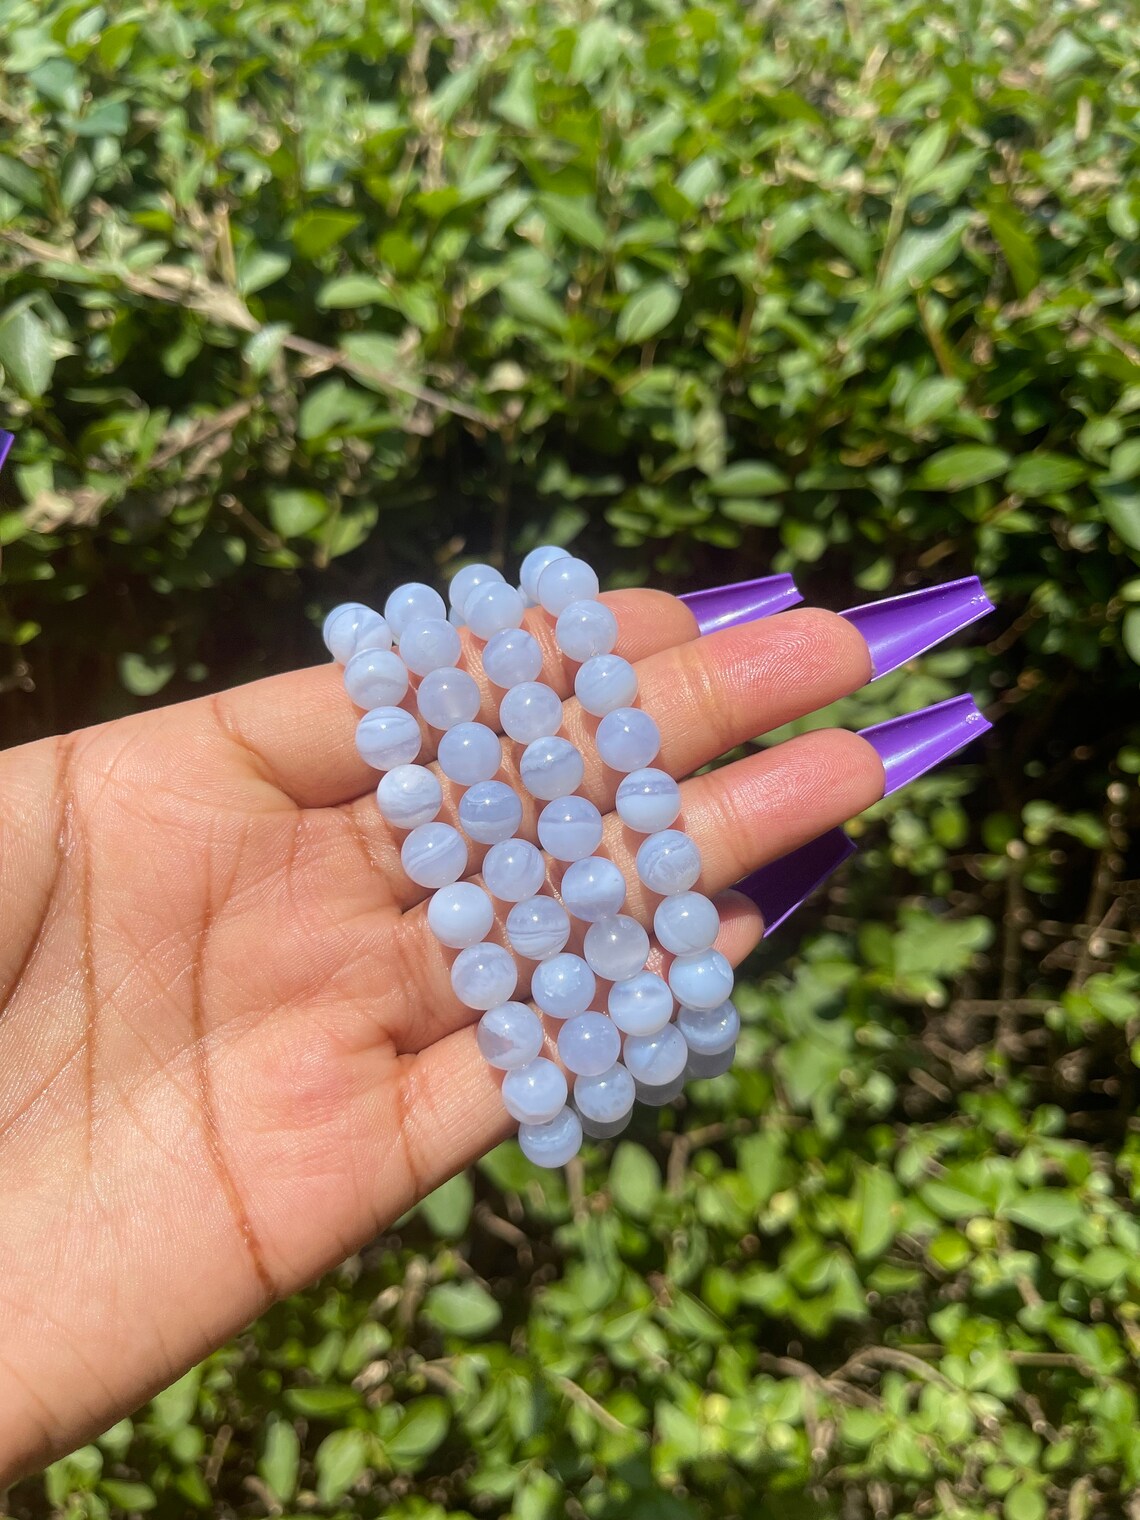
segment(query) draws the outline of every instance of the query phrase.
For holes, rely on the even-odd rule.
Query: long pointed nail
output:
[[[14,435],[6,430],[0,429],[0,471],[2,471],[9,452],[14,442]]]
[[[751,622],[781,611],[802,601],[804,597],[789,574],[778,574],[770,576],[686,593],[679,597],[695,615],[701,635]]]
[[[835,828],[779,859],[763,866],[735,885],[734,890],[750,898],[760,911],[763,921],[763,936],[767,937],[804,903],[841,864],[856,852],[856,847],[841,828]]]
[[[930,707],[860,730],[861,737],[871,743],[882,759],[886,776],[884,797],[937,766],[993,726],[969,695],[961,695]]]
[[[971,576],[933,587],[926,588],[845,610],[839,614],[862,633],[870,649],[874,679],[891,672],[994,609],[978,578]]]

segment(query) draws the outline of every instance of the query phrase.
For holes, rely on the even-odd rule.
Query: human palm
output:
[[[473,1014],[451,992],[447,957],[426,928],[425,893],[401,873],[398,842],[375,808],[375,779],[353,746],[356,718],[335,666],[324,665],[0,754],[0,1366],[0,1479],[31,1469],[110,1424],[264,1309],[352,1252],[430,1190],[510,1132],[496,1076],[477,1055]],[[661,766],[683,777],[736,745],[853,690],[871,676],[867,645],[850,625],[828,613],[801,610],[698,640],[692,614],[672,597],[644,590],[607,596],[619,619],[619,651],[637,664],[641,702],[662,727]],[[881,761],[858,735],[822,730],[686,781],[681,821],[703,850],[701,889],[712,894],[872,803],[883,791]],[[632,839],[612,811],[615,781],[587,743],[585,791],[607,814],[604,850],[624,865],[632,887],[627,911],[648,923],[654,902],[639,894],[630,864]],[[720,949],[738,962],[762,932],[756,909],[736,895],[722,898]],[[546,651],[545,677],[568,697],[573,684],[542,614],[527,614]],[[564,731],[587,741],[596,723],[567,700]],[[495,725],[494,693],[485,688],[482,718]],[[457,794],[444,781],[446,818]],[[518,747],[505,744],[508,776]]]

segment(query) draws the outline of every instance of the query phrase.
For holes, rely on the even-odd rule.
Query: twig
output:
[[[550,1378],[558,1388],[570,1401],[588,1412],[602,1426],[613,1433],[627,1435],[640,1435],[641,1433],[616,1418],[581,1387],[565,1375],[555,1374]]]

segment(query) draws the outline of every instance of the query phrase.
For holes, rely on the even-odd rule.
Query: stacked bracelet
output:
[[[657,1104],[673,1094],[687,1069],[699,1075],[727,1064],[739,1029],[730,963],[712,947],[720,926],[715,904],[692,889],[702,870],[698,846],[675,825],[682,801],[677,781],[654,765],[661,743],[656,721],[635,704],[638,678],[630,662],[615,654],[618,620],[598,598],[599,580],[589,564],[552,545],[526,555],[517,589],[489,565],[466,566],[449,583],[449,608],[432,588],[415,582],[393,591],[381,615],[356,603],[334,609],[325,622],[325,645],[344,666],[345,689],[365,712],[356,729],[359,753],[383,774],[376,791],[380,811],[391,827],[406,831],[400,861],[412,881],[433,891],[426,910],[429,926],[441,944],[456,952],[450,978],[458,1000],[481,1014],[476,1039],[486,1060],[504,1073],[502,1092],[525,1154],[540,1165],[561,1166],[578,1151],[583,1133],[614,1134],[627,1123],[636,1096]],[[586,768],[580,749],[562,735],[563,701],[542,679],[542,645],[521,625],[528,604],[551,616],[559,650],[578,666],[573,687],[583,710],[600,719],[595,740],[602,763],[621,774],[615,809],[628,828],[645,836],[636,854],[637,875],[660,900],[652,922],[658,946],[673,957],[666,977],[646,969],[652,946],[647,930],[623,912],[628,885],[618,865],[598,853],[604,826],[598,807],[578,793]],[[460,666],[460,625],[481,642],[484,675],[499,691],[502,732],[522,747],[517,763],[521,784],[540,804],[536,845],[520,837],[522,799],[499,779],[503,743],[494,731],[477,720],[481,698],[475,679]],[[422,733],[405,703],[414,680],[418,716],[439,732],[437,768],[462,790],[457,827],[438,821],[444,793],[434,771],[418,763]],[[468,874],[468,840],[488,847],[478,884]],[[535,963],[528,989],[534,1008],[519,1000],[517,958]],[[488,939],[495,922],[494,898],[506,905],[506,948]],[[559,1022],[556,1062],[543,1054],[547,1036],[539,1013]],[[546,894],[548,858],[564,866],[557,897]],[[568,952],[574,918],[582,925],[582,954]],[[610,983],[602,1012],[597,979]]]

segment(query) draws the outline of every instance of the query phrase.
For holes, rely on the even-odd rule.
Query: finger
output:
[[[344,691],[342,666],[331,663],[264,679],[202,700],[205,720],[242,752],[258,773],[302,807],[323,807],[343,803],[375,788],[378,774],[361,759],[355,747],[355,732],[361,713]],[[616,651],[632,662],[698,636],[694,615],[677,598],[660,591],[640,589],[607,593],[601,598],[617,615],[619,632]],[[566,698],[572,692],[575,667],[556,647],[553,620],[539,608],[529,609],[523,624],[543,645],[543,680]],[[499,732],[498,704],[502,694],[483,675],[478,643],[464,629],[462,664],[480,684],[482,700],[479,718]],[[438,733],[421,724],[424,739],[421,761],[434,759]],[[414,712],[415,698],[410,694],[402,705]]]

